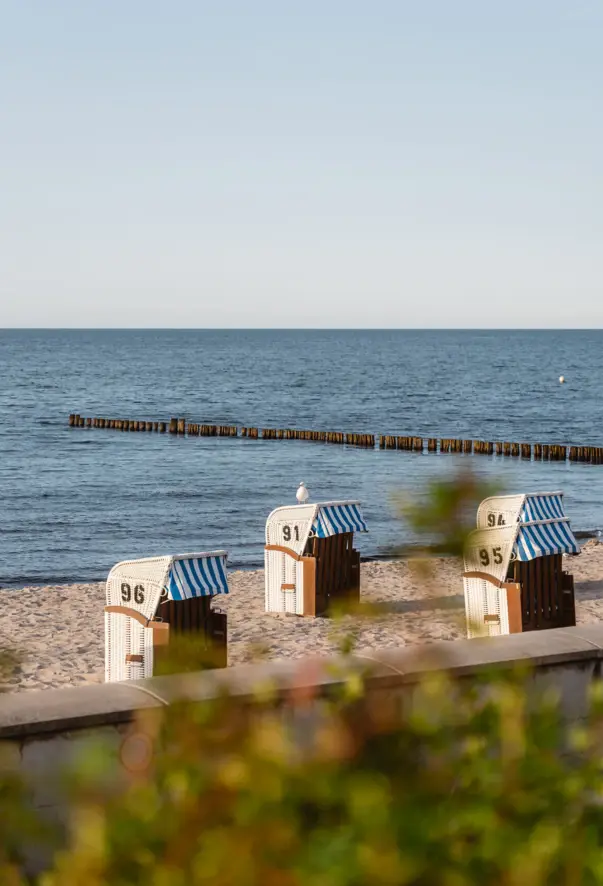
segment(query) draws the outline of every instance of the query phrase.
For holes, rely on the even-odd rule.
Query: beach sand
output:
[[[229,573],[230,595],[217,599],[213,606],[228,613],[228,664],[249,662],[258,656],[277,659],[336,653],[343,638],[353,634],[357,651],[465,638],[465,627],[461,564],[451,559],[432,560],[432,574],[425,578],[417,561],[382,561],[361,564],[361,601],[370,605],[371,614],[334,619],[268,615],[264,611],[264,570]],[[13,649],[21,659],[5,682],[8,691],[16,691],[103,682],[105,583],[0,590],[0,649]],[[580,556],[566,558],[566,568],[575,576],[577,624],[590,623],[603,619],[603,544],[591,540],[584,545]]]

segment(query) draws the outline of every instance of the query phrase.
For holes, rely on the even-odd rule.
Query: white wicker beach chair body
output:
[[[172,557],[162,556],[118,563],[111,570],[107,579],[105,621],[105,680],[110,682],[153,676],[153,635],[147,624],[155,616],[169,572]],[[131,613],[136,613],[141,617],[139,622]]]
[[[521,630],[517,605],[518,584],[507,581],[510,563],[515,559],[524,562],[556,554],[579,553],[580,550],[563,509],[563,494],[558,491],[491,497],[484,500],[478,508],[477,519],[478,530],[468,536],[465,554],[464,590],[468,637],[498,635]],[[514,594],[513,614],[510,618],[509,594]]]
[[[465,549],[463,578],[467,632],[469,638],[480,636],[494,636],[509,633],[509,615],[507,595],[508,590],[504,585],[516,537],[516,525],[511,525],[475,531],[469,535]]]
[[[360,510],[360,502],[354,500],[295,505],[276,508],[267,519],[265,534],[265,612],[291,613],[304,616],[304,586],[306,569],[314,569],[315,564],[303,556],[309,539],[314,535],[320,538],[326,538],[334,535],[358,531],[368,531]]]
[[[146,558],[118,563],[110,571],[106,586],[105,627],[105,681],[110,682],[143,678],[153,676],[154,649],[165,625],[155,619],[160,603],[169,599],[180,600],[196,596],[210,596],[228,592],[225,561],[227,555],[225,550],[190,554]],[[211,574],[197,572],[198,579],[190,576],[189,563],[198,564],[203,561],[211,565]]]
[[[302,555],[311,532],[314,519],[318,505],[313,504],[304,504],[276,508],[268,517],[265,533],[265,611],[303,615],[303,572],[304,566]]]

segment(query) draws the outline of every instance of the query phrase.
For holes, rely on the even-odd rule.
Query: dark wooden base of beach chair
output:
[[[572,575],[563,571],[562,555],[549,555],[526,562],[516,561],[510,564],[508,580],[518,583],[521,588],[521,631],[528,631],[571,626],[576,625],[575,608],[574,581]]]
[[[197,597],[191,599],[179,601],[166,601],[159,605],[156,618],[169,625],[170,637],[185,636],[199,638],[207,663],[213,667],[220,668],[227,666],[227,614],[211,610],[212,597]]]
[[[353,532],[325,538],[310,538],[304,554],[304,575],[309,577],[304,583],[304,615],[325,615],[339,607],[343,609],[351,607],[359,602],[360,592],[360,556],[353,546]],[[310,561],[314,560],[313,569]]]

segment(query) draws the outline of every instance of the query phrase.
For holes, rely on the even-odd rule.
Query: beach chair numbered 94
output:
[[[112,568],[107,579],[105,615],[105,681],[120,681],[153,676],[156,657],[169,643],[170,635],[187,633],[198,635],[215,667],[225,667],[227,663],[227,630],[226,615],[211,609],[213,596],[228,593],[228,587],[225,550],[216,552],[157,557],[121,562]]]
[[[478,510],[477,521],[478,529],[468,536],[465,552],[463,576],[468,637],[491,636],[575,625],[574,577],[563,569],[563,554],[578,554],[580,550],[563,509],[562,492],[491,497],[483,501]]]
[[[266,524],[265,543],[265,611],[313,616],[324,614],[337,603],[348,604],[359,601],[360,585],[360,555],[354,548],[354,532],[368,532],[358,501],[344,501],[279,507],[271,513]]]

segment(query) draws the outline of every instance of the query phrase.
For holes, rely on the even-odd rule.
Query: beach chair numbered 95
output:
[[[342,501],[279,507],[271,513],[266,524],[265,543],[265,611],[310,616],[325,614],[337,603],[348,604],[359,601],[360,585],[360,555],[354,548],[354,532],[368,532],[358,501]]]
[[[122,562],[112,568],[107,579],[105,615],[105,679],[109,682],[152,677],[157,656],[169,643],[170,635],[187,633],[197,635],[210,654],[214,667],[225,667],[227,663],[227,630],[226,615],[211,609],[213,596],[229,593],[225,551],[212,552],[148,558]]]
[[[563,493],[553,492],[491,497],[483,501],[478,510],[477,521],[478,529],[469,535],[465,550],[463,576],[468,637],[491,636],[575,625],[574,577],[563,569],[563,554],[578,554],[580,550],[563,509]]]

